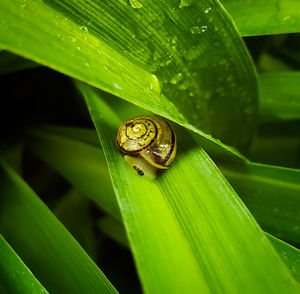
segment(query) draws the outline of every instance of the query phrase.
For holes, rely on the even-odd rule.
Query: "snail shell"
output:
[[[136,116],[124,122],[118,129],[116,140],[118,146],[123,153],[132,157],[141,157],[154,167],[160,169],[168,169],[175,158],[176,152],[176,139],[174,131],[171,128],[168,123],[154,116]]]

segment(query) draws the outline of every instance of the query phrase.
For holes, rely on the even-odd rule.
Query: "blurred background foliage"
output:
[[[141,293],[141,285],[137,275],[132,254],[128,247],[128,241],[122,224],[119,219],[108,216],[107,211],[114,213],[116,208],[107,207],[101,208],[91,196],[87,198],[72,181],[68,181],[50,165],[46,164],[27,141],[32,135],[29,131],[47,125],[62,125],[94,129],[90,114],[82,97],[69,77],[42,65],[9,52],[3,49],[0,53],[0,86],[2,93],[2,105],[0,109],[1,129],[1,140],[0,149],[1,155],[28,184],[64,225],[105,274],[108,279],[120,293]],[[258,75],[259,106],[255,129],[248,150],[243,149],[243,155],[255,162],[295,169],[300,169],[300,34],[292,33],[262,36],[245,36],[244,40],[254,62]],[[267,212],[253,214],[265,231],[271,230],[274,235],[300,249],[299,235],[282,235],[273,230],[261,215],[266,218]],[[215,162],[243,200],[243,186],[239,186],[242,180],[234,177],[227,167],[229,163],[216,157]],[[94,130],[81,133],[78,130],[70,133],[79,140],[101,148]],[[106,193],[113,193],[104,157],[102,158],[104,179]],[[298,192],[293,203],[299,203],[299,182],[294,191]],[[293,207],[299,219],[300,207]],[[276,224],[276,210],[270,218]],[[299,269],[299,261],[297,258],[296,265],[291,270]],[[68,130],[62,131],[64,137],[68,136]],[[300,230],[297,224],[293,224],[296,232]],[[236,174],[241,175],[237,162]],[[251,211],[251,202],[246,204]],[[227,10],[233,9],[234,16],[234,5]],[[294,274],[299,276],[299,271]],[[63,157],[63,153],[57,156]]]

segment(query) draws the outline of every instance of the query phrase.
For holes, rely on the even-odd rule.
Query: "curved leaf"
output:
[[[21,70],[28,69],[40,66],[40,65],[30,60],[28,60],[14,54],[10,53],[6,51],[2,51],[1,53],[0,51],[0,75],[6,74]]]
[[[104,1],[82,0],[75,1],[63,0],[47,1],[35,0],[31,2],[2,0],[0,4],[0,17],[2,21],[0,40],[0,45],[14,52],[43,64],[116,95],[139,106],[161,115],[197,132],[207,139],[227,149],[221,142],[215,140],[212,136],[223,140],[231,145],[243,147],[248,145],[256,108],[257,89],[253,65],[242,41],[228,16],[216,0],[194,1],[150,1],[140,0],[138,7],[129,1]]]
[[[221,0],[222,3],[228,11],[234,20],[239,30],[243,36],[266,35],[274,34],[293,33],[300,32],[300,2],[297,0],[249,0],[245,1],[235,0]]]
[[[26,266],[6,241],[0,233],[0,287],[1,293],[21,294],[25,294],[48,293],[45,289]]]
[[[262,168],[255,168],[257,165],[251,163],[245,164],[244,168],[240,167],[239,169],[232,163],[225,166],[223,163],[218,165],[231,183],[240,194],[244,202],[260,223],[264,228],[284,238],[295,241],[295,233],[298,234],[293,229],[299,221],[299,216],[297,212],[297,207],[299,207],[298,195],[298,191],[292,188],[297,186],[299,171],[264,165],[258,165]],[[103,167],[105,158],[101,156],[92,158],[89,157],[90,148],[84,146],[76,140],[94,144],[94,141],[89,139],[94,138],[94,130],[69,127],[49,126],[42,132],[31,132],[30,145],[32,151],[39,155],[41,159],[57,170],[60,174],[65,175],[65,169],[61,169],[64,161],[71,161],[67,156],[58,160],[53,160],[55,154],[60,153],[60,149],[64,149],[66,153],[74,156],[75,152],[79,158],[89,158],[91,167],[95,164]],[[105,233],[124,246],[129,246],[125,231],[122,227],[121,222],[116,220],[115,217],[120,218],[119,209],[111,203],[103,207],[115,207],[118,209],[113,213],[114,217],[109,216],[101,218],[98,223],[98,227]],[[290,247],[285,243],[281,246],[282,242],[271,236],[270,238],[277,251],[280,253],[281,258],[285,261],[295,278],[299,281],[300,263],[300,259],[297,263],[298,250],[285,250],[292,253],[286,257],[284,247]],[[91,182],[87,180],[84,184],[93,187],[94,190],[93,195],[97,195],[99,199],[96,203],[113,202],[117,202],[114,193],[111,193],[110,197],[103,197],[103,182],[99,185],[91,185]],[[125,119],[139,113],[137,108],[133,113],[122,107],[122,116]],[[88,179],[95,177],[95,169],[84,169]],[[72,184],[75,182],[76,173],[72,173],[72,177],[65,176]],[[73,162],[73,166],[70,166],[70,169],[82,168],[81,164]],[[68,136],[73,140],[64,145],[66,139],[60,136]],[[94,151],[100,153],[104,152],[97,146]],[[84,189],[83,185],[80,189],[88,195],[89,191]],[[284,185],[283,189],[278,189],[278,185]],[[50,135],[49,137],[48,133],[56,133],[56,136]],[[295,184],[291,184],[293,177]],[[80,150],[76,145],[83,147]],[[243,178],[242,182],[236,179]],[[77,136],[78,133],[83,135],[80,137]],[[102,178],[101,173],[97,177]],[[259,193],[262,189],[264,193]]]
[[[230,164],[222,164],[218,165],[221,170],[237,192],[264,230],[271,233],[280,238],[300,243],[300,200],[299,196],[300,190],[300,170],[291,169],[252,163],[232,163]]]
[[[138,176],[124,160],[115,145],[115,133],[121,121],[108,105],[89,87],[82,84],[78,84],[85,98],[99,136],[106,158],[139,274],[146,293],[162,292],[189,293],[201,292],[205,293],[216,292],[234,293],[242,289],[248,293],[261,292],[281,293],[285,291],[298,292],[297,287],[284,265],[250,214],[229,185],[201,147],[196,144],[182,144],[183,138],[178,138],[178,153],[176,161],[170,169],[155,180],[151,181]]]
[[[0,203],[0,231],[6,239],[14,248],[21,258],[30,268],[35,275],[45,286],[51,293],[117,293],[116,291],[100,270],[70,234],[23,180],[10,169],[4,162],[0,161],[0,192],[1,196]]]
[[[289,72],[285,73],[275,73],[259,74],[259,107],[260,117],[261,121],[284,120],[300,119],[300,72]]]

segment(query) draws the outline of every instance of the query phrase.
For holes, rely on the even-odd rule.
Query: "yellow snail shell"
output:
[[[176,152],[176,139],[174,131],[171,128],[168,123],[154,116],[148,116],[136,116],[122,123],[118,130],[116,140],[117,144],[121,151],[125,154],[124,158],[137,170],[140,175],[144,174],[151,178],[154,178],[156,173],[156,169],[168,169],[175,158]]]

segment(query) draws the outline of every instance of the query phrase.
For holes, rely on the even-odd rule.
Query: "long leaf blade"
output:
[[[217,164],[221,169],[234,188],[238,191],[247,207],[254,215],[259,223],[263,228],[276,235],[298,243],[296,225],[299,221],[299,216],[297,208],[299,206],[297,185],[300,181],[297,177],[300,171],[264,165],[259,165],[251,163],[244,163],[244,166],[237,167],[232,165]],[[96,165],[103,166],[105,158],[101,156],[89,157],[90,148],[83,146],[81,142],[94,145],[94,132],[90,129],[84,129],[71,127],[49,126],[47,128],[43,128],[43,132],[31,132],[30,145],[31,150],[37,154],[43,160],[65,177],[72,183],[76,183],[76,173],[69,173],[73,176],[65,176],[66,170],[60,166],[65,164],[64,161],[70,161],[67,156],[60,160],[55,160],[55,155],[60,153],[61,146],[71,156],[75,154],[80,158],[90,158],[91,162],[90,166]],[[94,188],[92,195],[96,195],[100,199],[95,203],[101,204],[107,202],[111,202],[101,207],[115,207],[117,208],[112,214],[114,217],[108,216],[101,219],[98,224],[99,228],[105,233],[125,246],[129,246],[124,229],[120,221],[115,220],[121,218],[119,209],[112,203],[117,201],[113,193],[108,197],[103,197],[103,184],[99,185],[92,185],[91,181],[87,180],[82,187],[78,187],[90,198],[89,191],[85,189],[86,185]],[[271,236],[270,239],[273,245],[284,261],[295,278],[299,281],[300,265],[300,259],[297,263],[299,252],[293,248],[290,251],[290,246]],[[130,117],[138,113],[138,108],[133,112],[131,106],[129,111],[123,109],[122,116]],[[84,169],[88,179],[95,177],[95,169]],[[70,170],[84,168],[77,162],[70,166]],[[98,146],[94,146],[95,152],[100,153],[104,152]],[[68,143],[64,145],[66,141],[65,135],[69,138]],[[102,174],[98,174],[97,177],[100,179]],[[236,180],[242,178],[242,181]],[[52,136],[55,132],[56,136]],[[82,134],[78,138],[78,134]],[[82,146],[79,150],[78,146]]]
[[[242,41],[224,10],[217,1],[185,1],[181,4],[176,0],[166,2],[148,1],[139,1],[143,7],[132,7],[129,2],[107,0],[103,1],[81,0],[76,2],[67,0],[47,1],[36,0],[30,2],[3,0],[0,5],[0,16],[2,20],[0,44],[10,50],[116,95],[139,106],[166,117],[199,133],[207,139],[225,148],[221,143],[213,139],[214,136],[234,146],[244,146],[248,144],[256,110],[257,88],[254,67]]]
[[[48,293],[47,291],[34,276],[11,247],[6,241],[0,233],[0,289],[2,293],[20,294],[41,293]]]
[[[268,121],[281,120],[285,120],[300,119],[300,72],[288,72],[286,73],[277,73],[259,74],[259,107],[260,117],[263,122]]]
[[[11,170],[5,163],[1,161],[0,166],[0,183],[1,201],[0,210],[1,214],[0,227],[0,231],[30,268],[35,275],[45,286],[50,292],[57,293],[100,293],[117,293],[116,291],[104,275],[70,234],[61,224],[24,181]]]
[[[249,209],[253,214],[264,230],[271,233],[280,238],[300,243],[300,228],[298,224],[300,223],[300,201],[299,197],[300,189],[300,170],[296,170],[278,167],[252,163],[238,163],[234,164],[219,164],[221,170],[243,200]]]
[[[300,2],[297,0],[250,0],[246,1],[232,0],[221,0],[222,3],[228,11],[234,20],[239,30],[243,36],[266,35],[274,34],[293,33],[300,32]]]
[[[188,149],[179,141],[179,155],[173,167],[155,181],[148,181],[136,175],[124,161],[115,147],[115,131],[121,122],[117,116],[92,89],[82,84],[78,85],[84,96],[98,132],[108,165],[138,269],[145,291],[149,293],[167,290],[176,293],[201,291],[206,292],[238,292],[241,286],[247,293],[260,292],[280,293],[287,290],[294,292],[298,291],[296,285],[274,250],[241,202],[205,153],[200,147],[192,146]],[[268,275],[264,274],[264,268],[268,268]],[[251,238],[251,244],[247,241]],[[255,271],[249,270],[255,267]]]

